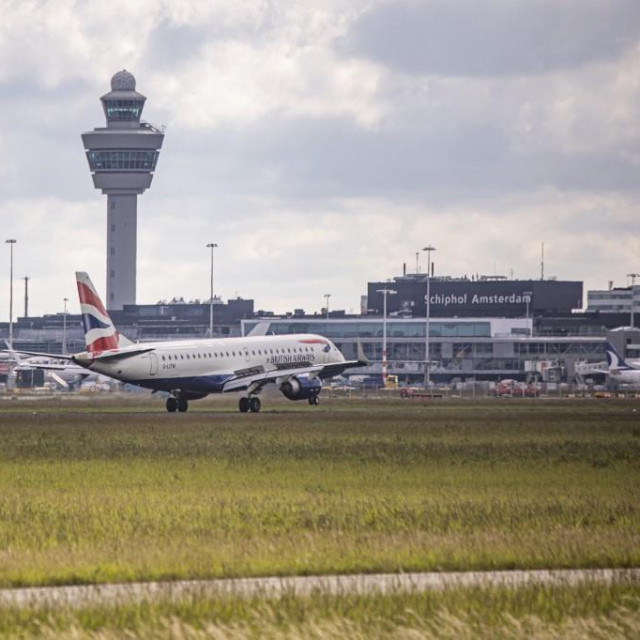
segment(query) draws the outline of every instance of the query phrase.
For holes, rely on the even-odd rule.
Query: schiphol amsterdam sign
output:
[[[481,306],[502,305],[522,305],[531,303],[532,296],[524,293],[500,294],[489,294],[491,295],[465,293],[460,295],[450,294],[430,294],[430,305],[446,307],[452,305],[460,306],[471,305]],[[428,297],[425,295],[425,303]]]

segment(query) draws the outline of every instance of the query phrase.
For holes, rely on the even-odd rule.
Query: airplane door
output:
[[[246,362],[250,362],[250,355],[249,351],[247,347],[244,347],[243,350]]]
[[[150,367],[149,374],[154,377],[157,373],[158,369],[158,357],[156,353],[152,352],[149,353],[149,359]]]

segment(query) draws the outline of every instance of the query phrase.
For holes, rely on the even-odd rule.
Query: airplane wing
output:
[[[322,369],[317,375],[322,379],[330,378],[342,374],[346,369],[368,366],[369,362],[361,360],[355,360],[353,361],[347,361],[325,365],[323,365]]]
[[[255,390],[264,386],[296,375],[307,374],[324,379],[338,375],[350,368],[360,367],[369,365],[366,361],[358,360],[327,364],[313,364],[309,362],[285,363],[265,366],[261,365],[237,371],[223,384],[223,392],[239,391],[251,387]]]
[[[235,371],[231,377],[223,384],[223,392],[236,391],[246,389],[250,387],[254,389],[259,388],[269,383],[274,383],[279,379],[286,378],[298,374],[317,373],[322,367],[322,365],[313,365],[307,362],[288,364],[285,366],[281,365],[263,365]]]
[[[330,378],[342,374],[345,370],[353,368],[365,367],[370,365],[359,338],[357,344],[357,360],[346,361],[324,365],[318,376],[322,379]]]

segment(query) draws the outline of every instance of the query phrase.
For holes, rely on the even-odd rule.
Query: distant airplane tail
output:
[[[605,349],[607,360],[608,365],[610,370],[621,370],[632,369],[619,354],[610,342],[605,342]]]
[[[10,354],[13,359],[14,363],[19,365],[23,361],[29,357],[21,352],[15,351],[11,346],[8,340],[5,339],[4,342],[7,348],[2,350],[2,351]]]
[[[87,351],[91,353],[98,353],[104,351],[117,349],[132,343],[117,331],[96,290],[88,274],[84,272],[76,272],[76,278],[85,335],[85,339]]]

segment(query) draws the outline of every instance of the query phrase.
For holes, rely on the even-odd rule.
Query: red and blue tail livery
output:
[[[119,348],[119,339],[118,334],[104,306],[87,273],[83,272],[76,272],[76,279],[84,328],[87,351],[95,354]]]

